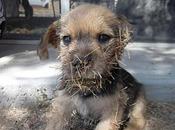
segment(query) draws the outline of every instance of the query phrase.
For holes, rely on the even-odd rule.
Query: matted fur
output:
[[[51,108],[48,114],[48,121],[46,130],[143,130],[145,125],[144,113],[145,111],[145,104],[144,95],[140,86],[130,74],[119,66],[119,61],[121,58],[124,48],[129,42],[131,33],[130,26],[126,19],[118,15],[113,14],[112,12],[104,7],[95,5],[82,5],[69,12],[69,13],[61,18],[61,28],[59,28],[60,46],[60,60],[62,64],[62,75],[61,84],[57,92],[58,94],[53,100]],[[102,44],[98,41],[98,35],[105,34],[111,37],[106,43]],[[68,45],[64,43],[63,38],[66,36],[70,36],[71,40]]]

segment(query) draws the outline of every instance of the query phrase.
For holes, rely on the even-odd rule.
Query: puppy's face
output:
[[[62,18],[61,23],[61,28],[60,37],[61,41],[60,46],[60,54],[61,60],[63,67],[64,74],[66,74],[67,78],[88,78],[92,79],[96,77],[100,77],[104,74],[109,72],[117,63],[118,65],[118,60],[120,60],[121,54],[125,45],[127,44],[130,38],[128,26],[129,25],[126,20],[115,15],[110,11],[104,7],[93,5],[84,5],[78,7]]]

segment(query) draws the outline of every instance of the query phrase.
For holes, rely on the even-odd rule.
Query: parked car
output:
[[[44,7],[48,7],[48,5],[50,1],[51,0],[29,0],[30,5],[35,5]]]

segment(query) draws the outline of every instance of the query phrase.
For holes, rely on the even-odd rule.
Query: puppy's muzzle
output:
[[[75,56],[75,58],[72,63],[73,67],[79,68],[80,69],[84,69],[82,68],[87,67],[91,65],[92,63],[93,57],[90,53],[90,55],[82,56],[81,57]]]

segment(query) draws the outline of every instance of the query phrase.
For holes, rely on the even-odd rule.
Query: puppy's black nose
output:
[[[88,55],[81,57],[75,56],[75,58],[72,63],[72,64],[75,68],[75,65],[77,67],[81,67],[81,68],[85,66],[87,66],[91,63],[89,62],[92,62],[92,55]]]

